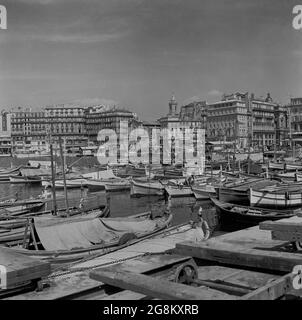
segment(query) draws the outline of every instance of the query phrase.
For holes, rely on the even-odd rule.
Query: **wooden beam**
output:
[[[131,272],[124,271],[122,272],[112,272],[110,268],[100,268],[102,269],[95,270],[90,273],[90,277],[95,280],[117,287],[136,292],[152,297],[161,299],[178,300],[222,300],[237,299],[237,297],[222,293],[216,290],[192,287],[185,285],[169,281]]]
[[[300,233],[302,236],[302,221],[301,219],[301,223],[291,222],[282,222],[282,220],[278,221],[268,221],[262,222],[259,224],[259,228],[262,230],[282,231],[289,232]]]
[[[185,242],[176,244],[176,247],[173,252],[177,254],[190,255],[196,258],[223,263],[231,265],[235,265],[258,268],[277,271],[290,272],[292,271],[294,266],[302,264],[302,258],[301,254],[290,253],[286,252],[281,252],[270,250],[252,249],[242,246],[219,242],[220,241],[210,241],[206,242],[197,243],[191,242]]]
[[[280,240],[289,242],[302,241],[302,233],[282,232],[284,231],[273,231],[271,232],[272,236],[272,239],[275,240]]]
[[[8,289],[14,288],[22,283],[33,280],[37,280],[50,274],[51,270],[50,263],[40,261],[36,259],[31,258],[19,253],[17,253],[12,249],[0,247],[0,265],[6,266],[7,272],[7,285]]]
[[[295,275],[291,273],[277,279],[271,282],[266,285],[255,290],[241,297],[241,299],[246,300],[274,300],[279,298],[289,293],[293,290],[293,278],[297,275]]]

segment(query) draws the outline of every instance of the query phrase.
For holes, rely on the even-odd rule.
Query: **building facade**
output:
[[[288,118],[286,108],[274,102],[269,94],[264,98],[255,97],[255,94],[241,93],[236,93],[229,95],[224,95],[221,101],[209,105],[207,115],[207,136],[209,140],[218,141],[231,141],[238,148],[244,148],[251,147],[257,149],[270,148],[285,145],[288,133]]]
[[[248,137],[249,116],[248,111],[248,93],[236,93],[229,95],[224,95],[221,101],[216,102],[208,105],[207,112],[207,138],[212,141],[225,141],[232,142],[241,148],[247,147]]]
[[[68,105],[56,105],[54,106],[50,106],[45,108],[44,112],[47,120],[47,124],[46,128],[47,134],[51,134],[54,142],[58,142],[60,136],[64,142],[64,147],[67,153],[78,153],[82,147],[87,146],[88,140],[86,133],[85,112],[85,108],[80,106]]]
[[[2,111],[0,114],[0,156],[10,156],[12,152],[11,139],[11,116],[12,116],[10,112]]]
[[[32,111],[31,108],[18,108],[17,110],[13,110],[11,118],[11,134],[12,152],[20,154],[42,154],[47,152],[46,139],[46,120],[44,111]]]
[[[186,164],[188,160],[185,155],[190,149],[195,158],[197,155],[197,129],[206,129],[206,123],[207,115],[206,110],[207,106],[205,101],[193,102],[187,105],[181,107],[180,112],[178,112],[178,104],[174,95],[173,95],[169,102],[169,111],[167,115],[158,119],[161,129],[168,129],[172,136],[171,141],[171,150],[166,151],[171,153],[171,161],[168,156],[167,163],[178,164]],[[163,141],[161,138],[161,162],[165,164],[165,157],[163,157],[164,150],[163,149]],[[175,137],[177,133],[179,136]],[[192,137],[190,134],[192,131]],[[193,142],[192,140],[193,135]]]

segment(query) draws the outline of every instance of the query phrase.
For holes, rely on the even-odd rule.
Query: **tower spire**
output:
[[[172,92],[172,96],[169,102],[169,115],[176,115],[177,113],[177,105],[178,105],[176,101],[175,94],[176,93]]]

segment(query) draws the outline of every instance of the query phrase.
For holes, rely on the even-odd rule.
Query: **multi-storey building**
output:
[[[269,93],[266,98],[257,98],[251,93],[250,101],[252,117],[252,128],[253,136],[252,145],[258,147],[269,146],[273,147],[276,143],[276,119],[275,115],[278,108],[278,104],[274,103]]]
[[[206,129],[206,101],[193,102],[187,105],[181,107],[179,114],[177,109],[178,103],[177,104],[174,94],[169,102],[169,113],[165,116],[159,119],[158,122],[160,123],[161,129],[168,129],[173,136],[177,132],[182,132],[178,138],[179,142],[172,138],[171,155],[171,162],[176,164],[177,160],[177,155],[179,155],[179,149],[183,151],[183,155],[179,157],[180,161],[186,163],[185,150],[188,146],[192,146],[194,156],[198,155],[197,154],[197,129]],[[193,142],[187,140],[192,138],[191,137],[185,129],[193,129]],[[161,161],[165,162],[163,156]],[[161,154],[163,151],[161,149]]]
[[[209,105],[208,109],[207,118],[208,127],[207,128],[207,137],[211,140],[218,140],[231,141],[239,148],[244,148],[251,146],[256,148],[271,147],[284,144],[287,136],[288,128],[287,113],[285,109],[273,101],[269,93],[266,98],[257,98],[253,94],[243,93],[236,93],[228,96],[224,95],[221,101]]]
[[[54,140],[57,142],[60,136],[64,141],[65,150],[69,153],[77,153],[80,149],[82,147],[86,146],[88,142],[88,138],[86,134],[85,115],[85,108],[80,106],[68,105],[60,105],[50,106],[45,108],[45,116],[47,120],[47,128],[46,126],[47,133],[50,133]]]
[[[11,120],[11,126],[12,148],[13,153],[20,153],[26,154],[35,153],[39,154],[42,153],[47,152],[46,141],[46,126],[47,120],[46,120],[44,111],[32,111],[31,108],[18,108],[17,111],[13,110]]]
[[[4,111],[3,110],[0,114],[0,156],[7,155],[7,156],[11,155],[11,113]]]
[[[290,102],[287,107],[288,109],[288,113],[290,125],[291,132],[293,133],[298,132],[302,132],[302,98],[291,98]]]
[[[215,103],[209,104],[207,111],[207,139],[214,141],[230,141],[241,147],[246,147],[248,138],[248,94],[236,93],[231,95],[224,95],[221,101]]]
[[[129,130],[137,127],[139,122],[136,114],[130,111],[122,109],[115,108],[107,108],[104,106],[97,106],[93,107],[86,108],[85,114],[85,118],[86,132],[88,137],[90,141],[97,142],[97,137],[100,130],[105,129],[111,129],[115,131],[118,136],[120,132],[120,125],[121,121],[127,122]]]
[[[132,130],[142,125],[136,114],[130,111],[123,109],[114,107],[112,108],[108,108],[104,106],[88,107],[85,112],[86,133],[88,138],[91,143],[99,144],[98,139],[98,135],[101,130],[105,129],[109,129],[114,131],[117,137],[117,146],[116,144],[117,160],[119,162],[125,162],[125,155],[123,156],[123,160],[121,160],[121,149],[127,152],[129,145],[125,146],[121,146],[121,138],[125,138],[125,135],[127,135],[127,140]],[[126,128],[121,126],[123,123],[127,123]],[[135,141],[129,141],[130,144]]]

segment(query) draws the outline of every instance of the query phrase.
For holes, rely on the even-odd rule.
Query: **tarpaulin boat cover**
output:
[[[156,220],[143,219],[144,220],[120,218],[114,219],[110,218],[102,219],[94,217],[88,217],[69,218],[52,218],[38,217],[34,218],[34,225],[40,240],[45,250],[55,251],[56,250],[69,250],[79,248],[88,248],[95,244],[116,244],[122,236],[127,233],[132,233],[137,236],[154,231],[157,227],[157,223]]]

